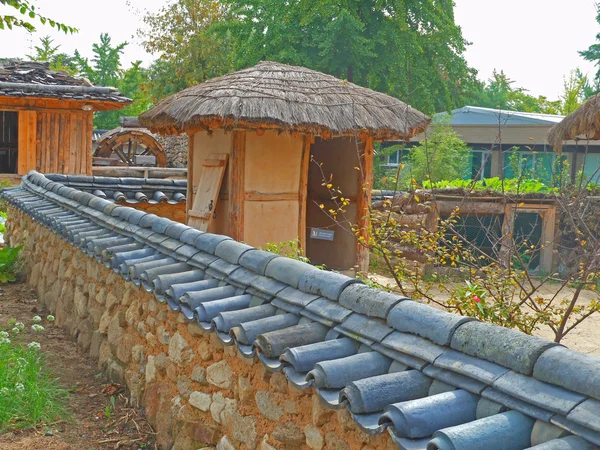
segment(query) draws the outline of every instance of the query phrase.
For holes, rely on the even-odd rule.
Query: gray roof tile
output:
[[[449,344],[456,329],[461,325],[475,319],[468,317],[462,317],[444,311],[438,310],[417,302],[404,301],[392,308],[388,316],[387,321],[388,325],[399,331],[415,334],[427,338],[440,345],[447,345]]]
[[[548,349],[559,344],[525,334],[518,331],[479,322],[470,322],[459,327],[454,334],[451,344],[452,348],[467,354],[488,360],[526,375],[531,375],[535,364],[539,356]]]
[[[267,358],[279,358],[286,348],[307,345],[321,342],[324,340],[329,329],[318,323],[313,322],[311,323],[304,323],[289,327],[265,333],[258,336],[254,343]]]
[[[242,255],[248,251],[253,249],[253,247],[247,245],[233,240],[224,240],[217,245],[215,251],[215,256],[217,256],[232,264],[239,264],[239,260]]]
[[[344,289],[352,284],[361,283],[358,279],[349,277],[335,272],[323,271],[306,271],[299,280],[298,287],[299,289],[319,296],[323,296],[336,301],[339,299],[340,295]]]
[[[349,382],[388,373],[392,360],[377,352],[366,352],[333,360],[318,362],[306,377],[313,379],[316,386],[320,388],[333,389],[343,389]]]
[[[363,284],[351,284],[343,290],[339,298],[339,303],[349,309],[356,312],[373,317],[386,319],[391,309],[400,302],[406,300],[406,298],[390,293],[375,289]]]
[[[456,372],[480,381],[491,386],[498,378],[507,373],[509,369],[494,363],[467,355],[451,349],[447,349],[440,357],[436,359],[434,365],[438,367]]]
[[[418,358],[430,362],[434,362],[445,350],[443,347],[439,346],[428,340],[411,334],[394,331],[382,340],[381,344],[392,349]]]
[[[567,415],[567,419],[573,422],[591,429],[600,432],[600,401],[593,399],[587,399],[576,407]]]
[[[543,352],[535,364],[534,373],[535,378],[549,383],[558,385],[570,390],[581,393],[600,400],[600,358],[578,352],[573,351],[563,347],[556,346]]]
[[[350,337],[354,337],[356,336],[366,338],[372,342],[382,342],[384,338],[394,331],[387,326],[381,320],[373,318],[357,313],[353,313],[335,328]]]
[[[262,250],[253,249],[249,251],[242,254],[239,261],[239,264],[248,269],[261,275],[264,275],[267,266],[270,261],[278,257],[278,255]]]
[[[300,261],[287,258],[274,258],[266,265],[265,275],[278,281],[286,284],[295,288],[298,288],[299,282],[303,275],[307,272],[317,271],[318,269],[311,265]]]

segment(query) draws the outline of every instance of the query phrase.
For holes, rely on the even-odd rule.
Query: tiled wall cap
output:
[[[155,220],[160,219],[158,218],[160,217],[155,214],[145,214],[140,220],[138,224],[140,227],[147,228],[151,228]]]
[[[142,178],[130,177],[123,177],[119,178],[121,184],[132,185],[139,185],[143,180]]]
[[[233,240],[223,240],[216,246],[214,254],[220,258],[232,264],[238,264],[241,256],[245,253],[254,249],[250,246]]]
[[[427,450],[448,450],[452,449],[469,450],[477,450],[499,448],[506,450],[516,450],[530,447],[530,438],[535,420],[515,411],[510,411],[461,425],[436,431],[427,446]]]
[[[53,181],[62,182],[69,180],[67,175],[59,174],[47,174],[46,177],[47,178]],[[29,174],[36,173],[38,173],[34,171],[30,171]]]
[[[387,374],[393,360],[379,353],[371,351],[371,352],[360,353],[340,359],[323,361],[316,364],[313,369],[308,374],[306,379],[313,379],[315,384],[318,388],[341,389],[345,387],[349,382],[374,376]]]
[[[346,400],[349,404],[350,411],[355,414],[366,414],[381,411],[391,403],[403,402],[419,398],[427,397],[433,380],[417,370],[409,370],[401,372],[386,374],[351,382],[344,388],[340,394],[340,401]]]
[[[578,424],[589,428],[597,432],[600,432],[600,401],[593,399],[588,399],[574,408],[568,415],[566,418]]]
[[[328,298],[335,301],[339,299],[340,295],[345,288],[352,284],[362,283],[360,280],[343,275],[335,272],[318,270],[314,271],[306,271],[301,277],[298,284],[298,288],[303,291]]]
[[[339,303],[344,306],[356,312],[370,316],[384,319],[387,318],[389,311],[397,304],[402,301],[407,300],[407,298],[390,293],[375,289],[363,284],[351,284],[343,290],[339,298]]]
[[[304,323],[294,326],[262,334],[257,337],[256,341],[256,345],[267,358],[279,358],[286,348],[313,344],[324,341],[329,328],[315,322],[310,323]]]
[[[599,448],[582,438],[578,436],[571,435],[556,439],[551,440],[535,446],[529,448],[528,450],[596,450]]]
[[[82,195],[79,197],[78,202],[85,206],[89,206],[97,211],[102,211],[101,207],[100,209],[93,206],[94,205],[102,205],[102,209],[105,206],[105,204],[103,200],[99,198],[94,196],[91,194],[86,192],[82,192]]]
[[[129,216],[127,220],[133,225],[139,225],[140,221],[148,214],[146,212],[138,210],[134,210]]]
[[[531,443],[532,447],[536,446],[543,443],[564,437],[570,435],[568,431],[558,427],[552,424],[539,420],[537,420],[534,425],[531,436]]]
[[[70,182],[85,182],[89,181],[90,177],[83,175],[68,175],[67,177],[67,181]]]
[[[600,358],[578,352],[573,351],[561,346],[556,346],[543,352],[535,364],[533,374],[536,379],[560,386],[600,400]]]
[[[487,360],[512,369],[526,375],[531,375],[535,364],[541,354],[550,348],[559,344],[544,339],[524,334],[518,331],[480,322],[471,322],[461,325],[455,332],[451,343],[451,347],[461,352]]]
[[[305,273],[313,271],[318,271],[320,270],[311,265],[297,260],[282,257],[273,259],[268,263],[265,272],[266,276],[287,284],[297,289],[301,278]]]
[[[358,342],[350,338],[341,338],[308,345],[285,349],[280,359],[292,365],[296,371],[302,373],[310,371],[316,363],[327,360],[338,359],[356,354],[359,346]]]
[[[128,221],[134,212],[135,210],[136,209],[130,208],[125,207],[118,210],[119,216],[122,219]]]
[[[168,236],[174,239],[175,239],[179,240],[181,236],[185,231],[189,229],[190,228],[186,225],[179,223],[175,222],[171,222],[171,224],[166,228],[165,233]]]
[[[59,187],[55,192],[59,195],[65,197],[67,197],[68,191],[69,193],[69,188],[63,185],[59,185]]]
[[[427,338],[440,345],[447,345],[449,344],[456,329],[464,323],[475,320],[474,318],[460,316],[443,311],[435,309],[427,305],[413,301],[409,302],[404,301],[393,307],[388,316],[387,321],[388,325],[397,330],[414,334]]]
[[[260,275],[264,275],[267,266],[270,261],[280,256],[263,250],[253,249],[241,255],[239,260],[239,264],[248,269]]]
[[[119,206],[113,203],[109,202],[108,203],[102,210],[102,211],[105,215],[112,216],[113,216],[112,212]]]
[[[396,434],[404,438],[417,439],[427,437],[437,430],[470,422],[475,420],[478,396],[463,390],[456,390],[422,398],[391,404],[385,408],[384,413],[380,420],[380,424],[390,422],[394,425]],[[455,448],[463,450],[460,446]],[[480,450],[487,447],[479,447]]]
[[[191,228],[188,227],[180,236],[179,239],[183,242],[189,245],[193,245],[196,238],[204,233],[204,232]]]
[[[165,232],[167,228],[175,223],[175,222],[167,218],[161,217],[160,217],[154,221],[153,220],[151,230],[157,233],[166,234]]]
[[[212,255],[214,255],[217,246],[222,242],[226,240],[231,240],[231,238],[226,236],[209,233],[203,233],[198,235],[192,244],[197,248]]]

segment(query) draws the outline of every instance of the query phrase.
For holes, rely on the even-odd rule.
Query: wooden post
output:
[[[228,186],[230,202],[229,201],[230,217],[230,232],[233,239],[241,242],[244,238],[244,216],[245,188],[245,161],[246,131],[233,131],[231,159],[229,166],[229,186]]]
[[[304,138],[301,160],[298,199],[299,206],[298,225],[298,237],[301,249],[306,253],[307,209],[308,183],[308,176],[309,170],[311,145],[314,141],[314,137],[310,135],[305,135]]]
[[[359,179],[359,188],[357,200],[357,215],[360,237],[365,243],[368,243],[369,236],[370,216],[369,218],[370,209],[373,171],[373,159],[374,153],[372,137],[366,137],[365,144],[362,156],[362,175]],[[357,242],[357,259],[356,264],[360,272],[367,272],[369,267],[369,248]]]
[[[556,207],[549,208],[541,215],[542,219],[542,231],[540,241],[540,268],[544,275],[550,275],[553,271],[555,267],[554,260],[554,251],[556,247],[556,219],[557,221]]]
[[[36,133],[37,129],[36,118],[36,112],[24,110],[18,112],[18,136],[17,173],[20,175],[25,175],[31,170],[36,169]]]
[[[194,133],[188,135],[188,144],[187,167],[188,171],[187,176],[186,209],[186,224],[189,219],[189,211],[194,203],[194,140]]]

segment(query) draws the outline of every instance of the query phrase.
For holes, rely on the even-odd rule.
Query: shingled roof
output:
[[[331,408],[347,408],[363,432],[375,434],[387,432],[400,449],[444,450],[555,449],[591,449],[600,444],[600,358],[572,351],[551,341],[441,311],[403,297],[370,288],[355,279],[257,249],[223,236],[201,232],[176,222],[113,203],[31,171],[19,188],[2,191],[2,196],[7,202],[121,275],[215,335],[226,345],[236,345],[241,356],[260,361],[269,371],[281,371],[299,389],[314,389]]]
[[[63,72],[58,72],[50,69],[48,63],[12,60],[0,63],[0,96],[11,97],[32,97],[51,98],[80,101],[99,101],[113,103],[130,104],[132,100],[123,95],[114,87],[95,86],[85,79],[73,77]]]

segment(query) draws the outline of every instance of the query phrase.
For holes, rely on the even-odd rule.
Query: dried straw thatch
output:
[[[261,62],[255,66],[217,78],[186,89],[165,99],[139,117],[140,123],[154,132],[169,134],[216,128],[274,129],[318,135],[326,137],[361,134],[365,136],[373,136],[376,140],[397,139],[408,139],[424,131],[431,119],[419,111],[392,97],[336,78],[310,69],[271,62]]]
[[[600,94],[598,94],[588,100],[575,111],[567,116],[559,123],[551,128],[548,133],[548,142],[553,146],[556,151],[561,151],[564,141],[578,139],[576,138],[595,140],[600,138]]]

